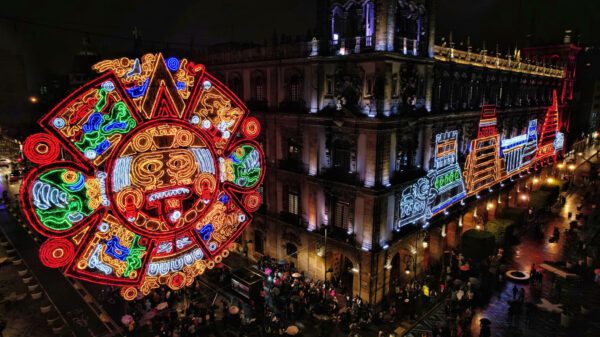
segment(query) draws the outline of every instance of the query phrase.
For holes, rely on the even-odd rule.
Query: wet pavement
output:
[[[502,287],[483,307],[475,309],[471,327],[471,336],[479,336],[480,330],[479,319],[486,318],[492,321],[491,328],[492,336],[525,336],[529,337],[582,336],[592,330],[592,336],[600,336],[600,319],[597,315],[600,310],[600,288],[589,280],[560,282],[562,289],[558,297],[550,277],[546,275],[541,286],[531,286],[527,283],[514,283],[510,281],[503,283]],[[543,228],[543,238],[536,237],[529,231],[519,236],[519,242],[506,252],[508,269],[514,269],[528,272],[533,262],[538,266],[546,261],[575,260],[582,258],[576,255],[575,242],[568,239],[564,232],[575,218],[575,213],[582,213],[590,217],[597,217],[598,213],[591,205],[598,201],[584,200],[585,185],[581,184],[563,195],[567,197],[565,205],[546,215],[542,222],[546,224]],[[446,317],[444,306],[440,304],[403,336],[420,337],[422,333],[428,333],[438,326],[444,324]],[[561,327],[561,314],[538,310],[535,305],[541,302],[542,296],[554,304],[560,304],[560,307],[576,313],[570,328]],[[512,289],[514,285],[525,290],[525,303],[520,310],[509,310],[513,297]],[[592,234],[600,225],[597,220],[589,219],[584,230],[580,232],[580,236]],[[595,149],[589,149],[581,156],[577,157],[578,166],[588,157],[592,161],[598,161]],[[555,226],[562,233],[558,242],[550,243],[548,238],[552,236]],[[580,303],[586,303],[592,314],[581,315]],[[546,172],[558,170],[547,167]],[[574,214],[572,218],[568,218],[570,213]],[[580,176],[576,181],[581,181]]]

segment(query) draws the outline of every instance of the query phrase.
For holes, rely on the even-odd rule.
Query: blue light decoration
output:
[[[181,91],[186,90],[186,86],[187,88],[186,82],[181,81],[177,81],[176,84],[177,90]]]
[[[132,68],[129,72],[127,72],[125,76],[128,77],[141,74],[141,67],[139,58],[136,58],[134,62],[134,64]]]
[[[168,57],[165,62],[167,66],[167,68],[171,71],[176,71],[179,69],[180,63],[178,59],[174,57]]]
[[[538,147],[538,139],[537,124],[537,120],[535,119],[529,121],[528,129],[527,134],[527,141],[522,151],[523,152],[521,162],[521,166],[524,167],[530,164],[534,160]]]
[[[146,79],[143,83],[143,84],[139,86],[135,86],[131,88],[126,89],[126,90],[130,97],[134,99],[143,96],[146,92],[147,91],[150,80]]]
[[[398,221],[398,227],[421,221],[426,221],[437,213],[442,211],[451,205],[461,200],[466,196],[466,192],[461,169],[457,161],[457,145],[458,131],[443,132],[435,136],[435,152],[433,162],[434,169],[430,170],[425,177],[420,178],[414,183],[408,186],[402,191],[399,204],[400,212],[400,218]]]
[[[123,246],[119,243],[119,238],[115,236],[112,236],[106,243],[106,248],[105,253],[110,256],[121,261],[124,261],[129,255],[129,250],[127,247]]]
[[[433,186],[436,191],[436,197],[433,205],[431,205],[431,211],[434,215],[447,207],[461,200],[466,196],[466,192],[461,169],[457,161],[457,147],[458,131],[453,131],[441,133],[436,135],[434,161],[434,171]]]
[[[560,132],[556,132],[555,139],[553,143],[555,154],[559,152],[563,149],[564,145],[564,133]]]
[[[537,120],[530,120],[528,126],[527,133],[510,138],[505,139],[501,139],[500,156],[502,158],[503,162],[504,173],[509,175],[516,172],[521,169],[526,167],[533,159],[537,150]]]

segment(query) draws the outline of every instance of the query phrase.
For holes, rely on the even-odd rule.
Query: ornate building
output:
[[[455,214],[446,209],[467,195],[461,172],[472,142],[479,135],[481,106],[492,104],[497,112],[497,139],[505,139],[527,132],[531,119],[541,124],[552,99],[552,91],[562,85],[563,70],[470,51],[458,51],[451,46],[434,46],[435,20],[430,1],[384,0],[319,2],[317,37],[305,42],[273,44],[248,48],[213,51],[201,57],[207,67],[244,100],[263,125],[261,140],[267,155],[268,172],[263,187],[264,204],[261,213],[240,240],[240,249],[254,259],[264,254],[293,262],[312,277],[321,278],[340,277],[349,290],[370,302],[379,302],[394,286],[408,280],[405,270],[419,271],[440,261],[444,250],[455,245],[460,231]],[[420,191],[432,182],[436,193],[424,196]],[[419,244],[426,238],[428,245]]]

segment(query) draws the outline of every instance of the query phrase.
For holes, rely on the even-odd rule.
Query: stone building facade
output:
[[[430,226],[400,225],[399,202],[401,191],[432,168],[435,136],[446,131],[458,130],[458,162],[463,164],[471,141],[476,136],[481,104],[495,104],[498,110],[498,126],[502,135],[511,136],[521,133],[531,118],[538,118],[540,124],[555,89],[559,89],[564,71],[480,53],[456,50],[451,46],[434,46],[435,18],[430,1],[382,0],[319,2],[317,36],[310,41],[214,51],[201,56],[211,74],[215,74],[246,102],[251,111],[262,123],[261,142],[265,150],[268,168],[263,187],[264,205],[252,224],[238,241],[240,251],[255,259],[264,254],[294,263],[312,277],[321,279],[335,277],[341,279],[348,290],[370,302],[378,302],[395,286],[410,279],[403,271],[410,269],[418,272],[440,261],[444,251],[457,244],[460,230],[456,214],[433,218]],[[425,239],[429,242],[426,248],[421,242]]]

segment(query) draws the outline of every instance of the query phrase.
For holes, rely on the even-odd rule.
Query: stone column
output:
[[[379,51],[392,51],[394,47],[395,19],[394,18],[396,10],[396,0],[375,0],[375,48]]]

